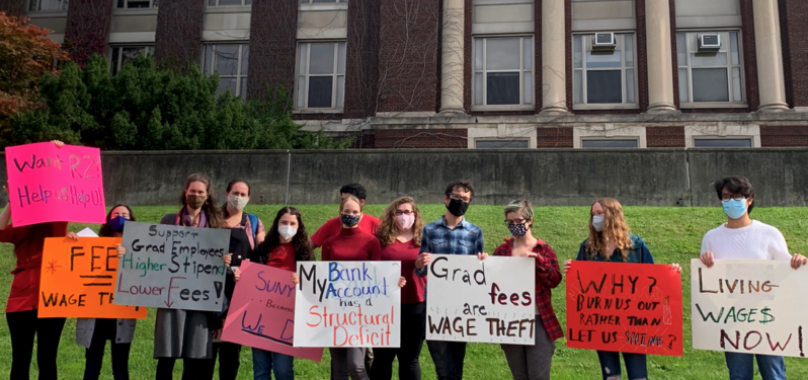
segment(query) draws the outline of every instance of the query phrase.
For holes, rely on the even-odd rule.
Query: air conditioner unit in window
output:
[[[616,47],[615,37],[614,33],[608,32],[610,33],[596,33],[593,40],[593,50],[614,50]]]
[[[703,34],[699,36],[698,52],[718,52],[721,48],[721,39],[719,34]]]

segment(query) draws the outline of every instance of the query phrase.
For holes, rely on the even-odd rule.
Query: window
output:
[[[720,36],[721,46],[717,51],[699,52],[699,37],[707,32],[677,33],[677,53],[680,99],[680,103],[712,103],[716,102],[725,103],[735,102],[744,103],[742,57],[740,53],[740,36],[738,31],[711,32]]]
[[[347,0],[300,0],[301,5],[302,4],[309,4],[328,3],[346,3],[349,1]]]
[[[139,8],[157,8],[158,6],[159,0],[118,0],[117,8],[126,8],[130,9]]]
[[[581,148],[639,148],[639,143],[637,139],[582,139],[581,144]]]
[[[204,47],[203,64],[203,73],[210,74],[218,73],[220,78],[217,95],[223,94],[228,90],[235,96],[241,96],[246,97],[248,72],[249,44],[221,44],[217,45],[207,45]]]
[[[67,10],[69,1],[67,0],[30,0],[29,6],[28,10],[33,12],[40,11],[56,11]]]
[[[636,95],[637,91],[636,80],[634,38],[634,34],[615,34],[616,48],[609,50],[594,50],[593,45],[594,35],[573,35],[573,104],[637,104]]]
[[[297,62],[296,108],[302,109],[311,108],[324,108],[339,109],[343,107],[344,100],[346,43],[342,42],[330,42],[328,43],[302,43],[298,45]]]
[[[752,148],[752,140],[747,138],[748,139],[735,139],[713,138],[695,138],[694,141],[694,147],[726,148]]]
[[[125,64],[135,59],[140,54],[153,54],[153,46],[118,46],[111,48],[110,64],[110,68],[112,75],[116,75]]]
[[[529,140],[476,140],[476,149],[529,149]]]
[[[473,89],[475,106],[526,105],[533,104],[533,43],[533,37],[514,37],[510,38],[475,38],[474,52],[475,56]]]
[[[235,6],[250,5],[252,4],[252,0],[208,0],[208,5],[211,6]]]

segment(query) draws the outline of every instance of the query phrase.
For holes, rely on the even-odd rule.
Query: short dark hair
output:
[[[749,206],[747,212],[751,213],[754,206],[755,191],[750,181],[745,176],[730,176],[732,177],[727,177],[715,182],[714,186],[719,199],[722,199],[722,191],[725,189],[733,194],[738,194],[742,195],[748,199],[752,197],[753,201]]]
[[[471,182],[467,180],[456,180],[447,186],[445,193],[446,197],[450,197],[452,193],[455,188],[460,188],[471,193],[471,198],[475,197],[474,196],[474,190],[473,186]]]
[[[367,197],[367,193],[365,188],[361,184],[355,183],[345,185],[340,188],[340,194],[349,194],[353,195],[361,201],[365,201]]]

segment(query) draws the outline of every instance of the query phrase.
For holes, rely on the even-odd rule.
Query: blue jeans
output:
[[[254,348],[252,347],[254,380],[271,380],[271,374],[274,368],[275,380],[294,380],[294,371],[293,369],[294,357],[291,356]]]
[[[786,380],[786,372],[784,360],[782,356],[759,355],[731,352],[725,352],[727,366],[729,370],[730,380],[752,380],[754,376],[754,362],[756,358],[760,374],[763,380]]]
[[[627,380],[647,379],[646,355],[642,354],[622,353],[627,371]],[[621,373],[620,356],[620,352],[597,351],[598,357],[600,362],[603,379],[606,380],[616,376],[619,380]]]

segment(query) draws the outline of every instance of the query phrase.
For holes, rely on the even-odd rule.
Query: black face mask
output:
[[[466,212],[468,208],[469,204],[464,202],[461,200],[454,199],[450,199],[449,203],[446,207],[451,214],[457,217],[462,217]]]

